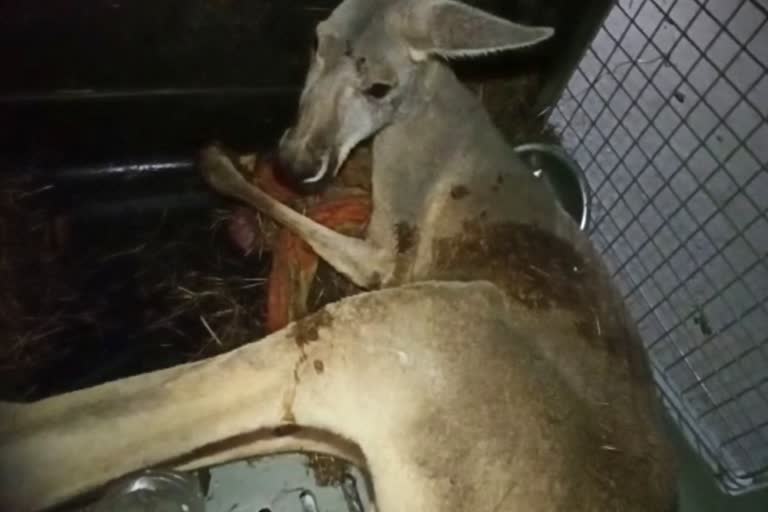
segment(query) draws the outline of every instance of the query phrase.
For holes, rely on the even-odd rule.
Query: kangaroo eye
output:
[[[364,91],[364,94],[375,99],[381,99],[387,96],[392,89],[391,85],[384,83],[374,83]]]

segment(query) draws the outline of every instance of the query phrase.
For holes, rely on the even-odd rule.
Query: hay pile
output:
[[[26,187],[5,185],[0,196],[0,315],[0,400],[34,399],[128,375],[202,358],[226,351],[261,336],[261,314],[268,257],[243,256],[228,240],[223,212],[171,213],[126,220],[126,224],[71,219],[30,203],[33,196]]]

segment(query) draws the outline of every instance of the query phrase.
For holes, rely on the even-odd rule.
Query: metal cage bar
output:
[[[724,490],[735,495],[768,485],[768,200],[768,0],[617,0],[571,78],[550,116],[564,143],[585,170],[596,204],[591,235],[608,262],[639,324],[666,407],[687,437],[710,465]]]

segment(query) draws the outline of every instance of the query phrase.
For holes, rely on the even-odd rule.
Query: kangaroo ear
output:
[[[538,27],[521,25],[498,17],[481,10],[453,0],[423,0],[407,2],[397,18],[400,32],[407,42],[413,60],[424,60],[430,55],[436,55],[447,58],[475,57],[532,46],[551,37],[554,33],[554,29],[549,27]]]

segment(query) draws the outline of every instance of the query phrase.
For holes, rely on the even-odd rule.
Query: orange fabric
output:
[[[271,272],[268,281],[268,290],[266,324],[267,332],[273,332],[283,327],[301,315],[305,314],[306,302],[310,286],[317,270],[318,257],[308,244],[285,228],[280,231],[277,244],[273,252]],[[358,195],[352,197],[332,200],[311,206],[306,214],[311,219],[325,226],[350,236],[361,236],[370,218],[371,208],[370,198]]]
[[[288,203],[300,197],[300,195],[280,183],[275,176],[273,164],[267,161],[260,161],[257,165],[253,179],[256,185],[275,199],[284,203]]]

